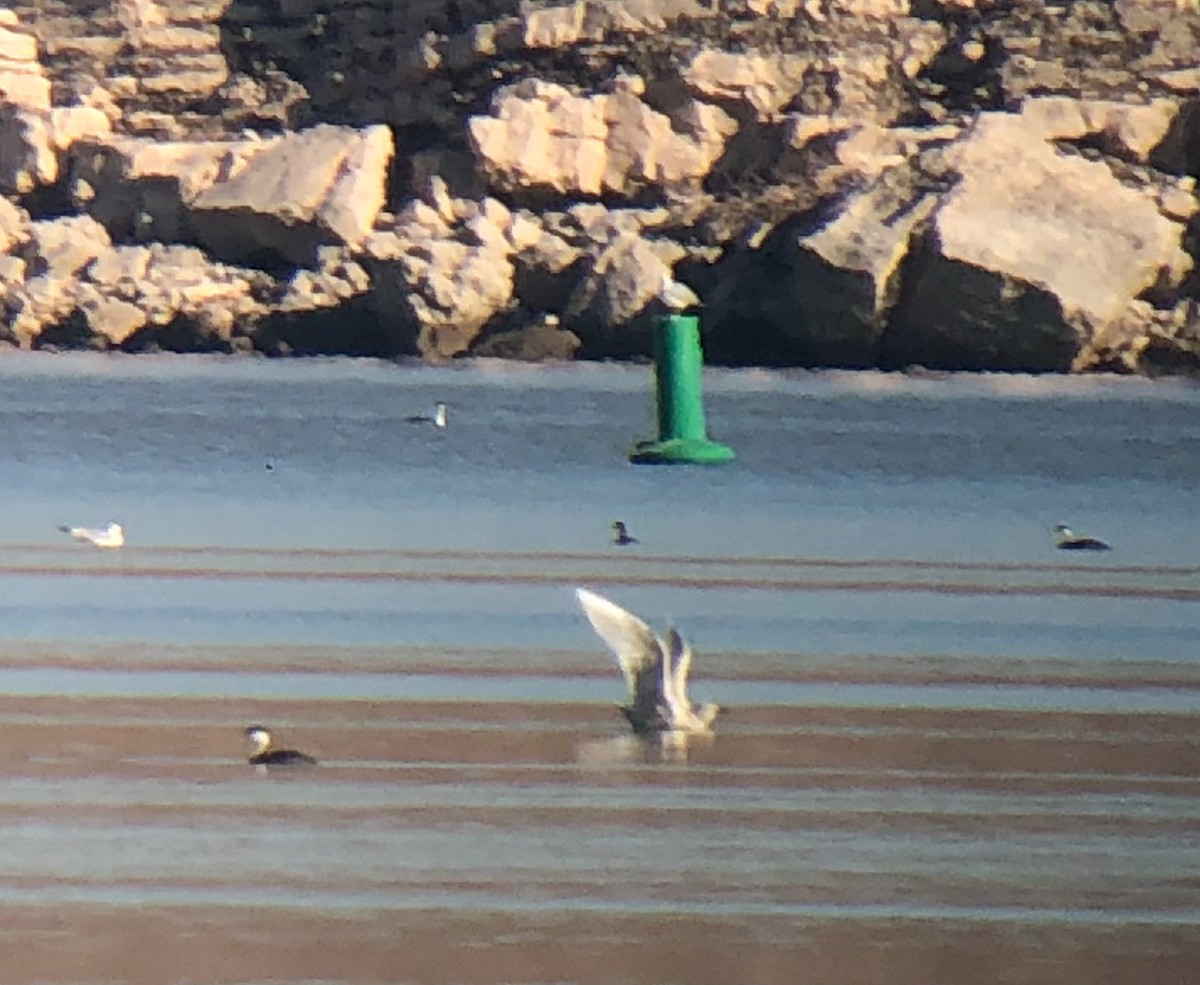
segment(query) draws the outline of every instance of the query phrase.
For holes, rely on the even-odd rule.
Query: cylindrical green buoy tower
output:
[[[638,464],[716,464],[732,461],[735,456],[732,448],[707,439],[702,394],[703,359],[701,350],[698,317],[692,315],[672,314],[663,317],[658,326],[655,339],[655,363],[658,440],[639,442],[629,456],[631,462]]]

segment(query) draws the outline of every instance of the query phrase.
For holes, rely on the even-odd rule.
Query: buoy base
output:
[[[733,461],[736,455],[731,448],[725,445],[702,438],[674,438],[666,440],[638,442],[628,459],[635,464],[719,464]]]

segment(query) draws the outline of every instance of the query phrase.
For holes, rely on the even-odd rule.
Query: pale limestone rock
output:
[[[112,122],[103,110],[93,106],[75,105],[50,109],[48,123],[49,139],[54,149],[59,152],[67,151],[75,143],[82,140],[95,140],[107,138],[112,132]]]
[[[96,335],[104,337],[110,344],[118,346],[122,344],[133,334],[147,324],[147,317],[144,311],[136,305],[121,299],[102,297],[90,303],[82,303],[80,307],[89,328]]]
[[[387,168],[393,152],[390,129],[380,126],[360,130],[324,125],[289,134],[264,144],[234,175],[221,175],[186,204],[201,242],[216,255],[236,260],[268,252],[301,264],[312,263],[317,246],[330,243],[359,246],[370,232],[383,204]]]
[[[524,15],[523,43],[526,48],[561,48],[573,45],[586,38],[584,33],[588,4],[581,1],[569,5],[532,9]],[[593,27],[593,34],[585,40],[598,41],[604,35]]]
[[[371,287],[369,275],[359,263],[351,259],[344,248],[324,247],[319,252],[317,267],[313,270],[301,269],[294,274],[288,283],[278,308],[282,312],[293,314],[337,307],[352,298],[366,293]]]
[[[251,278],[245,272],[213,262],[198,248],[156,245],[150,247],[150,259],[144,287],[144,297],[140,302],[152,323],[165,325],[178,314],[213,322],[230,324],[240,318],[261,314],[263,307],[253,298]],[[225,312],[229,317],[216,317],[212,312]]]
[[[910,12],[910,0],[819,0],[825,10],[854,18],[872,19],[884,21],[907,16]]]
[[[566,305],[567,323],[584,335],[609,332],[632,321],[652,307],[661,290],[664,275],[670,275],[673,265],[687,253],[683,247],[671,241],[652,242],[633,232],[624,232],[617,235],[596,254],[590,268]]]
[[[139,286],[148,280],[152,253],[150,248],[145,246],[122,246],[101,253],[88,268],[88,280],[113,294],[128,297],[136,296]]]
[[[794,349],[815,363],[848,367],[865,367],[877,364],[879,344],[900,289],[902,266],[915,233],[926,225],[938,199],[914,186],[913,176],[902,166],[851,197],[838,215],[824,227],[797,239],[786,278],[778,279],[778,285],[764,285],[767,302],[762,306],[782,337],[793,340]]]
[[[897,361],[925,361],[920,355],[935,351],[944,367],[1066,371],[1088,335],[1124,316],[1131,303],[1151,287],[1161,290],[1180,283],[1193,263],[1182,248],[1185,226],[1162,216],[1153,192],[1121,184],[1104,164],[1057,152],[1043,118],[989,112],[981,116],[965,138],[948,150],[948,163],[962,178],[936,210],[918,276],[902,296],[892,337]]]
[[[421,200],[413,200],[400,213],[392,230],[376,230],[366,238],[362,261],[374,290],[371,297],[380,318],[393,324],[401,350],[410,349],[432,359],[448,358],[467,350],[486,325],[512,304],[514,269],[512,259],[514,245],[507,232],[512,226],[512,213],[498,201],[486,199],[480,202],[454,202],[443,209],[456,217],[452,223],[445,220],[441,212]]]
[[[582,43],[602,42],[612,33],[623,37],[665,30],[669,22],[684,16],[696,18],[711,12],[709,8],[692,0],[578,0],[573,3],[555,6],[529,7],[522,13],[521,40],[525,49],[563,49]]]
[[[1162,277],[1177,281],[1191,266],[1181,247],[1182,227],[1160,215],[1152,192],[1123,186],[1103,164],[1057,154],[1046,140],[1030,140],[1030,129],[1019,119],[1003,114],[985,114],[952,157],[964,179],[948,196],[935,221],[944,256],[958,255],[972,263],[1050,289],[1066,308],[1085,312],[1101,324],[1123,310],[1129,301]],[[1104,211],[1094,207],[1097,201],[1106,202]]]
[[[6,198],[0,197],[0,255],[9,252],[13,247],[27,239],[29,235],[29,216],[21,209]]]
[[[0,256],[0,285],[6,288],[23,283],[26,277],[27,265],[24,259],[14,255],[6,254]]]
[[[33,264],[29,263],[26,270],[27,278],[24,283],[10,290],[6,302],[9,313],[8,338],[23,348],[29,348],[45,327],[62,323],[76,310],[78,303],[78,284],[72,276],[63,277],[31,272]]]
[[[66,279],[76,274],[112,246],[107,233],[103,227],[88,216],[75,216],[30,222],[30,238],[21,248],[33,274],[48,276],[55,279]]]
[[[114,14],[123,31],[135,38],[150,30],[161,27],[168,23],[168,16],[163,4],[152,0],[116,0]]]
[[[526,213],[519,212],[511,214],[505,232],[506,237],[513,250],[518,252],[532,247],[541,240],[543,233],[543,228],[536,218]]]
[[[190,205],[197,195],[223,177],[239,174],[249,160],[269,145],[264,141],[163,142],[139,138],[118,137],[101,140],[77,140],[68,153],[71,173],[75,179],[76,203],[121,239],[134,232],[141,237],[171,241],[191,237]],[[79,195],[84,185],[88,193]]]
[[[760,121],[772,121],[791,100],[803,84],[805,73],[813,61],[807,54],[778,52],[735,52],[712,48],[702,48],[680,69],[681,78],[691,91],[702,98],[742,102],[751,108]]]
[[[645,183],[668,186],[699,181],[708,171],[737,127],[732,118],[715,107],[697,107],[690,113],[690,134],[673,129],[669,118],[653,110],[628,92],[579,97],[558,85],[532,80],[502,89],[493,102],[493,116],[470,118],[467,129],[476,155],[491,184],[504,189],[546,188],[569,194],[629,194]]]
[[[1200,66],[1192,68],[1173,69],[1159,73],[1156,77],[1157,81],[1166,88],[1180,95],[1186,95],[1193,96],[1200,95]]]
[[[76,141],[106,136],[111,133],[111,122],[99,109],[82,106],[57,107],[46,112],[10,106],[0,109],[0,189],[17,194],[26,194],[38,187],[53,184],[62,172],[60,158]]]
[[[24,195],[38,187],[51,184],[57,179],[59,172],[58,161],[46,114],[10,106],[0,107],[0,191]]]
[[[852,126],[851,120],[827,114],[789,114],[783,118],[781,131],[786,144],[793,149],[800,150],[812,140],[823,137],[846,130]]]
[[[884,172],[902,165],[916,156],[925,145],[951,141],[960,135],[960,129],[953,125],[925,128],[885,128],[869,122],[862,125],[849,128],[838,142],[835,151],[839,163],[851,172],[872,179]]]
[[[37,62],[39,57],[37,40],[33,35],[13,30],[0,26],[0,64],[7,62]]]
[[[1155,100],[1143,105],[1097,100],[1082,100],[1065,97],[1043,97],[1028,100],[1022,107],[1021,115],[1043,139],[1062,139],[1079,140],[1085,137],[1099,137],[1117,156],[1145,163],[1167,135],[1179,112],[1178,104],[1169,100]]]
[[[759,17],[773,17],[783,20],[787,20],[796,16],[801,4],[801,0],[746,0],[746,6],[749,11]]]
[[[369,127],[357,133],[342,161],[340,170],[318,212],[320,223],[329,229],[340,242],[352,247],[359,245],[371,229],[385,202],[387,171],[394,153],[394,145],[391,128],[382,125]]]
[[[51,103],[51,81],[44,73],[38,63],[11,62],[0,61],[0,103],[43,112],[49,110]]]
[[[1197,198],[1194,188],[1187,188],[1177,185],[1160,190],[1157,194],[1159,210],[1169,218],[1182,223],[1188,223],[1200,210],[1200,202]]]

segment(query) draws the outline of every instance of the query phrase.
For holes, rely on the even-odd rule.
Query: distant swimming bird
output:
[[[629,534],[626,525],[623,521],[617,520],[612,522],[611,527],[613,534],[613,542],[615,545],[622,546],[639,543],[638,539]]]
[[[582,588],[576,588],[576,595],[585,615],[596,632],[616,656],[629,688],[629,704],[620,708],[636,734],[680,732],[690,734],[711,734],[713,722],[722,709],[716,704],[694,705],[687,697],[687,682],[692,660],[692,649],[673,628],[668,629],[666,641],[658,638],[642,620],[599,595]]]
[[[1110,545],[1104,541],[1093,537],[1076,535],[1067,525],[1059,523],[1052,528],[1052,532],[1055,536],[1057,549],[1066,550],[1102,551],[1111,549]]]
[[[252,765],[275,766],[299,766],[314,765],[318,762],[314,757],[293,749],[274,748],[272,735],[268,729],[260,725],[251,725],[244,730],[244,736],[252,750],[247,761]]]
[[[669,270],[664,270],[658,297],[666,307],[674,311],[684,311],[701,305],[700,298],[686,285],[674,279]]]
[[[411,423],[431,423],[438,428],[444,428],[447,426],[446,405],[441,402],[436,403],[432,414],[422,414],[409,416],[405,419]]]
[[[60,531],[68,534],[75,539],[87,542],[99,548],[121,548],[125,542],[125,538],[122,526],[115,522],[111,522],[104,528],[93,528],[63,525],[57,526]]]

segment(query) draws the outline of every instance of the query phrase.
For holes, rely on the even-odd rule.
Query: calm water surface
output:
[[[652,427],[649,369],[591,365],[535,369],[484,363],[438,370],[349,361],[282,362],[76,356],[7,356],[0,365],[0,936],[2,982],[838,983],[1190,982],[1200,950],[1200,533],[1193,495],[1200,482],[1200,388],[1124,379],[713,372],[706,379],[709,431],[739,453],[732,467],[631,467],[624,455]],[[611,661],[576,609],[571,587],[588,584],[660,625],[670,618],[697,644],[696,695],[729,705],[714,741],[660,749],[629,740],[613,707],[623,689]],[[312,771],[262,776],[244,764],[240,728],[259,719],[322,759]],[[70,542],[55,526],[123,522],[128,546],[108,553]],[[1053,550],[1048,529],[1059,520],[1112,541],[1111,553],[1077,556]],[[450,406],[446,431],[404,421],[441,398]],[[621,551],[608,544],[608,523],[621,517],[642,543]]]

